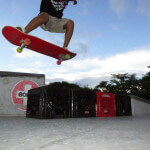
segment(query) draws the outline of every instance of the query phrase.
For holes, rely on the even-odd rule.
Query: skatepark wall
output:
[[[150,101],[146,100],[136,96],[131,95],[131,99],[132,109],[132,115],[135,115],[133,116],[138,115],[143,115],[150,114]]]
[[[17,116],[25,116],[26,112],[27,100],[27,96],[28,90],[45,85],[45,75],[41,74],[22,73],[16,72],[8,72],[0,71],[0,115],[8,115]]]

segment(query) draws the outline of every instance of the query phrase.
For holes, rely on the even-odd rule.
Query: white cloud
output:
[[[17,68],[12,71],[16,72],[20,72],[29,73],[34,73],[32,72],[36,73],[40,73],[35,70],[30,68]]]
[[[79,59],[78,56],[74,58],[71,60],[63,62],[60,66],[56,65],[56,60],[51,60],[50,62],[48,58],[45,60],[40,62],[37,60],[33,60],[32,65],[27,62],[25,63],[27,67],[23,67],[24,65],[23,63],[20,65],[14,67],[14,71],[36,73],[45,74],[46,76],[46,82],[51,81],[49,82],[58,81],[65,81],[77,83],[84,85],[87,85],[92,86],[96,85],[102,80],[106,80],[110,79],[111,75],[111,74],[126,73],[135,73],[138,75],[148,72],[149,69],[146,67],[150,65],[150,48],[139,48],[141,49],[136,49],[123,53],[117,54],[113,56],[105,58],[105,59],[99,57],[89,58],[90,57],[86,58]]]
[[[88,83],[88,79],[92,80],[90,79],[106,78],[110,77],[112,73],[144,73],[148,71],[147,68],[148,64],[149,66],[150,56],[150,49],[142,49],[140,50],[136,50],[124,53],[109,57],[105,59],[98,58],[87,58],[80,60],[71,60],[63,64],[62,68],[67,68],[66,71],[62,72],[58,72],[48,77],[50,79],[48,80],[53,80],[55,78],[61,78],[67,81],[72,82],[80,80],[81,81],[87,79],[87,83]]]
[[[150,0],[138,0],[138,4],[137,11],[149,17],[150,17]]]
[[[125,13],[129,8],[129,4],[127,0],[109,0],[111,10],[117,14],[119,16],[121,16],[125,14]]]

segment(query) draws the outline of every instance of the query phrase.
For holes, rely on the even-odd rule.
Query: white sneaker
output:
[[[68,47],[64,47],[64,49],[68,50]]]
[[[22,32],[25,33],[25,29],[21,26],[17,26],[16,28]]]

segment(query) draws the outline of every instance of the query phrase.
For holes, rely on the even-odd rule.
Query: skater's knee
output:
[[[68,20],[64,27],[66,29],[73,29],[74,27],[74,21],[70,20]]]
[[[43,21],[47,22],[49,19],[49,15],[45,12],[41,13],[39,16]]]
[[[73,28],[74,26],[74,21],[73,20],[70,20],[67,22],[67,26]]]

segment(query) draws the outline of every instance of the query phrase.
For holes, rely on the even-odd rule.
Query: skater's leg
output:
[[[40,26],[40,25],[45,24],[47,23],[49,19],[49,15],[46,13],[41,13],[41,14],[31,20],[27,26],[25,28],[25,33],[28,33]]]
[[[74,29],[74,22],[71,20],[70,20],[65,24],[64,28],[66,29],[65,36],[65,38],[63,48],[69,47],[68,46],[70,41],[72,37]]]

